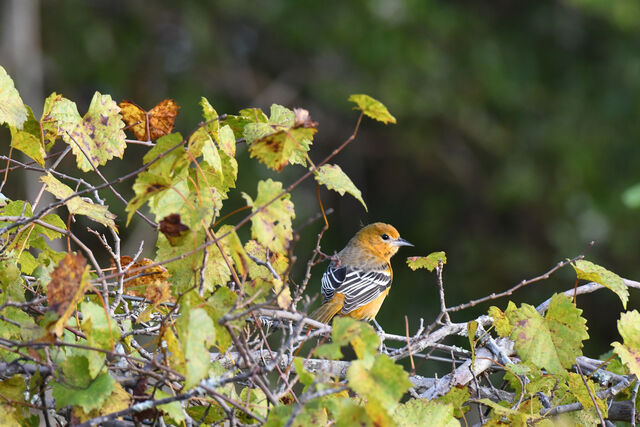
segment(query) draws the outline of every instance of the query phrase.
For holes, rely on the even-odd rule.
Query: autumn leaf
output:
[[[50,116],[54,121],[64,141],[69,144],[76,158],[78,168],[85,172],[91,171],[114,157],[122,158],[126,146],[124,128],[120,113],[120,109],[110,95],[103,95],[96,91],[85,117],[80,117],[75,103],[65,98],[61,98],[54,103],[51,109]]]
[[[4,68],[0,65],[0,123],[5,123],[18,129],[22,129],[24,123],[27,119],[28,113],[27,109],[14,85],[13,81]]]
[[[586,260],[578,260],[571,265],[574,267],[578,279],[596,282],[616,293],[622,302],[624,308],[626,309],[629,294],[628,289],[621,277],[605,268]]]
[[[395,124],[396,120],[394,116],[390,114],[387,108],[379,101],[365,94],[354,94],[349,97],[349,101],[353,102],[358,105],[354,109],[360,110],[369,117],[386,124],[390,123]]]
[[[640,378],[640,314],[636,309],[630,312],[622,313],[617,323],[618,331],[623,339],[623,343],[615,342],[612,344],[615,351],[625,365],[629,368],[630,372]]]
[[[350,178],[346,175],[338,165],[325,164],[317,169],[315,173],[315,178],[318,183],[325,186],[329,189],[337,192],[342,196],[346,192],[350,194],[358,200],[364,206],[365,210],[368,210],[360,191],[353,183]]]
[[[46,151],[41,139],[41,131],[40,124],[35,118],[31,109],[27,107],[28,114],[27,119],[23,126],[22,130],[12,126],[10,126],[11,134],[11,146],[14,148],[19,150],[37,162],[40,166],[44,166],[44,158],[46,155]]]
[[[407,265],[414,271],[418,269],[425,268],[431,272],[438,266],[440,261],[445,265],[447,261],[446,255],[444,251],[434,252],[426,256],[421,257],[417,256],[407,258]]]
[[[167,237],[167,239],[172,246],[180,245],[188,233],[189,227],[185,225],[181,222],[181,218],[179,214],[171,214],[162,219],[159,223],[159,231]]]
[[[137,105],[129,101],[122,101],[119,105],[122,111],[123,120],[127,123],[129,129],[134,135],[137,140],[146,141],[156,140],[160,137],[171,133],[173,129],[176,116],[180,107],[171,99],[165,99],[150,110],[148,113]],[[149,122],[149,132],[147,132],[147,115]]]
[[[90,199],[77,196],[72,198],[65,203],[70,213],[74,215],[83,215],[88,217],[95,221],[111,228],[117,232],[117,228],[113,219],[117,217],[108,210],[108,206],[95,204]],[[61,200],[67,199],[75,193],[72,189],[57,179],[49,172],[47,175],[40,178],[42,182],[47,185],[46,190]]]
[[[69,253],[50,274],[51,280],[48,285],[47,290],[47,298],[50,309],[54,311],[60,316],[54,325],[51,330],[57,337],[61,336],[64,327],[67,321],[72,315],[85,292],[89,284],[89,268],[84,257],[80,254],[75,254]]]

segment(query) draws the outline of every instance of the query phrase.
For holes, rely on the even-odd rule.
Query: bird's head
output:
[[[387,261],[395,254],[401,246],[414,246],[400,236],[396,228],[388,224],[382,223],[374,223],[364,227],[357,233],[349,244],[367,248],[370,252]]]

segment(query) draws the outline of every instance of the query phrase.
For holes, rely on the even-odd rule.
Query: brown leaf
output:
[[[140,107],[133,103],[128,101],[123,101],[119,104],[124,121],[128,124],[131,131],[138,140],[148,141],[155,140],[160,137],[169,134],[173,129],[176,116],[180,107],[172,99],[165,99],[150,110],[148,113]],[[149,133],[147,133],[147,125],[146,120],[147,115],[149,122]]]
[[[173,246],[179,245],[184,236],[186,235],[190,228],[181,222],[181,218],[179,214],[170,214],[161,220],[159,224],[159,229],[167,238],[172,247]]]
[[[144,297],[152,301],[156,305],[162,302],[169,301],[173,301],[170,290],[170,284],[167,282],[170,276],[166,268],[159,266],[154,266],[132,273],[125,272],[124,279],[131,279],[124,283],[126,295]],[[155,262],[147,258],[144,258],[133,263],[128,270],[138,268],[153,264]],[[129,266],[133,260],[130,256],[122,256],[120,260],[122,268]],[[112,269],[115,265],[112,261]]]
[[[50,309],[56,311],[60,317],[56,322],[52,330],[57,336],[61,336],[64,326],[75,310],[77,305],[84,294],[89,283],[89,268],[85,259],[80,253],[76,254],[68,253],[65,258],[61,261],[51,274],[51,279],[47,289],[47,298]]]
[[[311,120],[308,110],[300,108],[294,108],[293,113],[294,111],[294,127],[314,128],[318,126],[318,122]]]

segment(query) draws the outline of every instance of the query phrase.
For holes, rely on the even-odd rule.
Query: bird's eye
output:
[[[381,237],[383,240],[388,240],[389,238],[390,237],[386,234],[382,234]]]

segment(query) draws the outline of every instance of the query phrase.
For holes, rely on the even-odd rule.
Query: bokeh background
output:
[[[408,270],[403,258],[443,249],[449,257],[444,276],[447,302],[452,305],[507,289],[521,280],[539,275],[561,260],[580,254],[592,239],[596,242],[586,257],[630,279],[640,279],[638,213],[622,196],[640,177],[640,3],[633,0],[482,1],[394,0],[305,2],[289,0],[240,1],[0,0],[2,19],[0,61],[14,79],[24,99],[39,115],[43,98],[54,90],[77,102],[83,114],[95,90],[150,108],[166,97],[175,99],[181,107],[176,129],[186,134],[201,120],[198,100],[205,95],[219,112],[233,113],[248,106],[268,110],[271,103],[306,108],[320,125],[310,156],[317,162],[348,137],[358,116],[347,99],[351,93],[366,93],[382,101],[398,119],[398,125],[384,126],[367,119],[355,143],[334,159],[362,191],[369,208],[368,214],[354,198],[322,190],[324,205],[335,210],[322,248],[328,253],[339,250],[361,225],[379,220],[394,224],[416,248],[403,249],[395,259],[395,283],[377,319],[389,332],[404,334],[404,314],[408,315],[414,332],[420,316],[430,323],[438,311],[435,275]],[[601,292],[578,299],[594,340],[586,346],[591,356],[603,353],[617,336],[615,324],[622,306],[613,293]],[[271,177],[290,183],[304,171],[292,166],[278,175],[249,159],[245,148],[241,150],[238,188],[254,196],[256,179]],[[570,268],[511,296],[514,301],[538,304],[555,292],[573,287],[575,276]],[[313,181],[293,192],[298,225],[319,212]],[[132,146],[110,170],[112,177],[139,166],[144,149]],[[320,222],[304,230],[295,251],[301,268],[310,255]],[[131,252],[150,230],[141,222],[120,232],[131,242]],[[454,321],[466,321],[489,308],[487,304],[452,316]],[[317,292],[324,265],[315,268],[309,294]],[[640,299],[632,290],[629,308],[636,308]],[[14,181],[8,192],[21,192],[22,181]],[[2,152],[8,151],[8,134],[2,133]],[[152,256],[153,240],[147,236],[147,255]],[[110,201],[114,211],[123,212],[115,199]],[[302,280],[302,269],[297,269],[293,279]],[[131,182],[120,188],[129,196]],[[228,206],[244,204],[238,196]],[[507,300],[492,302],[504,309]]]

